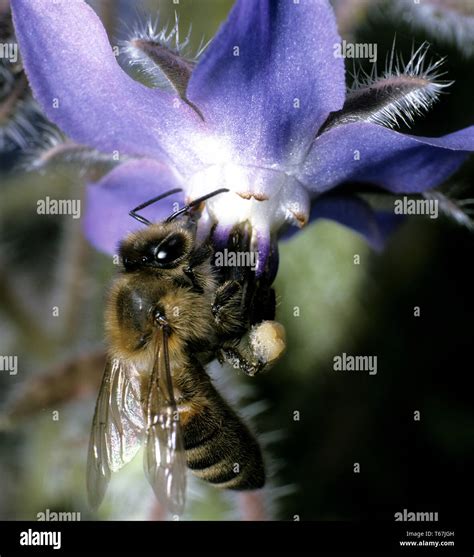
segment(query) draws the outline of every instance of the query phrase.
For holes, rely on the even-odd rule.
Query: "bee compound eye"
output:
[[[181,259],[185,251],[185,238],[180,234],[174,234],[162,241],[154,250],[154,256],[157,263],[161,266],[169,266]]]

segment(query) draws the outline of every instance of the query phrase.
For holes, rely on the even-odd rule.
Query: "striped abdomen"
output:
[[[260,448],[252,433],[214,388],[209,377],[197,364],[176,382],[180,392],[180,417],[188,466],[196,476],[221,488],[240,490],[261,488],[265,482],[264,464]]]

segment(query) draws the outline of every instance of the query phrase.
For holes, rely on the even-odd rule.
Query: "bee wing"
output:
[[[89,501],[92,508],[96,509],[101,504],[111,476],[111,472],[116,471],[133,458],[139,449],[142,442],[145,423],[143,411],[141,404],[141,386],[138,372],[132,362],[127,362],[117,359],[108,359],[96,405],[89,445],[87,469],[87,488]]]
[[[147,422],[146,443],[144,457],[144,467],[146,476],[154,491],[156,496],[172,513],[181,514],[184,509],[186,486],[186,461],[178,408],[174,396],[168,350],[167,334],[163,329],[161,346],[157,348],[158,353],[150,380],[147,404]]]

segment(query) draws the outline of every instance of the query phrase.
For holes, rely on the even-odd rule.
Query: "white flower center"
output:
[[[221,188],[226,188],[231,191],[213,197],[206,202],[206,211],[210,220],[224,227],[229,227],[249,223],[252,229],[267,235],[274,234],[285,222],[301,227],[305,225],[309,217],[310,203],[309,195],[301,183],[293,177],[279,170],[237,164],[227,162],[207,167],[193,175],[190,180],[188,194],[191,200]]]

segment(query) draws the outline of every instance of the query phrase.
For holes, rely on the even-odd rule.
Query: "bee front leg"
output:
[[[193,290],[198,293],[203,293],[204,291],[203,285],[200,282],[199,278],[195,275],[194,269],[198,267],[202,264],[209,259],[212,254],[212,249],[208,243],[204,243],[195,249],[191,254],[189,258],[189,263],[183,270],[184,276],[185,274],[187,280],[191,283]]]
[[[205,291],[202,287],[198,282],[193,270],[192,266],[188,266],[183,269],[183,271],[186,276],[190,281],[193,289],[196,293],[202,293]]]

